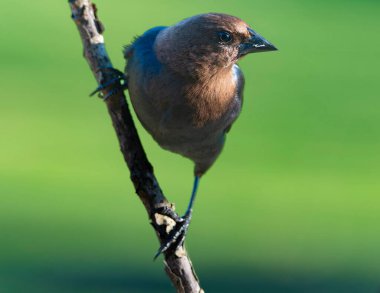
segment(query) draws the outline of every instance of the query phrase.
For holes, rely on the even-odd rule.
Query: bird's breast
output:
[[[202,127],[208,124],[223,120],[224,116],[228,116],[236,101],[237,87],[237,83],[236,79],[231,71],[214,76],[185,86],[185,99],[192,111],[193,116],[192,119],[194,126],[198,127]]]

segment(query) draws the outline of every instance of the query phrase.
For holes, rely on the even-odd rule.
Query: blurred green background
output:
[[[240,63],[247,80],[244,110],[230,134],[223,154],[202,182],[187,243],[193,261],[206,292],[308,292],[380,292],[380,256],[380,93],[380,1],[326,1],[276,0],[194,1],[154,1],[97,0],[99,15],[104,24],[107,48],[115,66],[123,70],[122,46],[149,28],[158,25],[170,25],[186,17],[203,12],[224,12],[240,17],[279,48],[278,52],[248,56]],[[0,287],[0,293],[43,292],[173,292],[159,261],[151,261],[159,244],[147,220],[147,216],[132,187],[107,112],[101,100],[87,96],[97,86],[82,55],[82,46],[66,1],[22,1],[2,0],[0,15]],[[161,150],[139,125],[141,137],[165,194],[175,203],[179,212],[185,211],[192,184],[192,163],[184,158]]]

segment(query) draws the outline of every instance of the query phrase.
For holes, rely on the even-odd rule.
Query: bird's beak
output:
[[[248,30],[251,36],[246,42],[242,43],[239,47],[239,57],[241,57],[249,53],[254,53],[270,51],[274,51],[278,50],[275,46],[251,29],[249,27]]]

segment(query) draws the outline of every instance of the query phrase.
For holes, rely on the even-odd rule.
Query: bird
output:
[[[237,17],[221,13],[204,13],[187,18],[171,26],[160,26],[149,29],[130,44],[126,46],[123,52],[126,60],[125,77],[131,102],[138,119],[146,130],[163,149],[182,155],[194,162],[194,181],[189,203],[185,214],[176,220],[177,224],[164,243],[160,246],[155,258],[169,249],[176,249],[183,244],[190,222],[200,179],[212,166],[222,151],[228,133],[241,112],[243,102],[244,76],[237,63],[241,58],[250,53],[273,51],[278,50],[275,46],[253,30],[247,23]]]

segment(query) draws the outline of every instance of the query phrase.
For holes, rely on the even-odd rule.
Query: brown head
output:
[[[163,63],[180,74],[198,79],[203,77],[208,78],[223,69],[231,69],[238,59],[249,53],[277,50],[274,46],[259,35],[249,27],[247,23],[236,17],[224,14],[212,13],[193,16],[184,20],[173,26],[169,27],[161,32],[158,36],[155,45],[155,49],[158,59]]]

